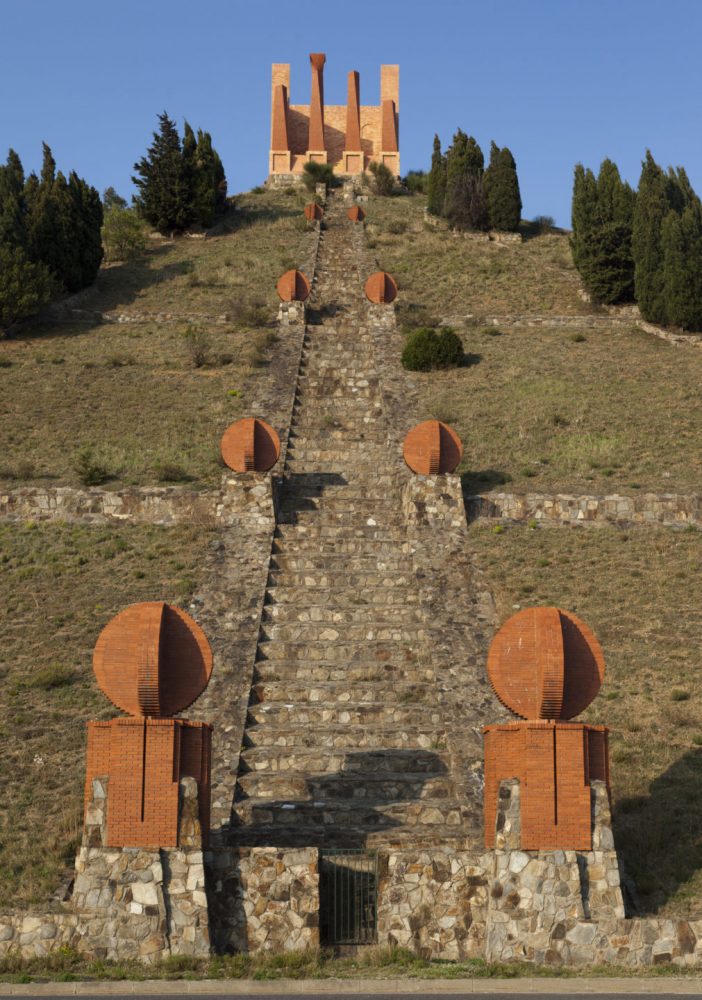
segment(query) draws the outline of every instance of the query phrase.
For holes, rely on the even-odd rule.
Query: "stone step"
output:
[[[378,681],[366,680],[359,681],[354,684],[334,681],[320,682],[296,681],[292,676],[277,680],[263,680],[252,683],[249,705],[280,703],[302,706],[308,704],[333,706],[338,705],[386,704],[391,705],[404,704],[408,705],[431,704],[437,700],[437,690],[433,681],[409,682],[386,678]]]
[[[366,590],[387,589],[391,588],[400,590],[414,584],[413,572],[404,573],[397,569],[370,569],[366,572],[349,570],[344,571],[345,562],[336,560],[336,570],[316,566],[317,559],[307,559],[294,559],[285,564],[289,568],[272,568],[268,577],[268,586],[272,588],[278,585],[286,587],[332,588],[341,582],[350,588],[357,588],[359,593]],[[296,569],[292,565],[295,561],[303,565]]]
[[[389,729],[394,727],[442,725],[445,713],[439,705],[431,706],[417,704],[395,705],[381,703],[328,705],[310,702],[298,705],[292,703],[266,702],[248,706],[248,725],[262,725],[269,722],[277,728],[282,727],[318,725],[331,726],[355,726],[381,723]]]
[[[343,640],[332,642],[312,642],[308,640],[295,642],[260,640],[257,649],[257,660],[278,661],[282,660],[312,662],[342,662],[349,663],[396,662],[415,663],[425,655],[423,644],[418,642],[403,642],[380,640],[350,641],[345,635]]]
[[[333,589],[326,587],[288,586],[278,585],[269,589],[265,599],[266,606],[291,606],[302,605],[326,608],[373,608],[419,608],[419,596],[416,590],[408,588],[388,588],[381,585],[377,589],[363,592],[354,587],[345,587],[341,578]]]
[[[322,538],[301,534],[297,538],[275,541],[272,548],[273,554],[277,556],[286,554],[293,557],[308,557],[316,556],[325,560],[333,560],[340,566],[348,564],[348,557],[369,557],[377,553],[378,562],[383,558],[383,550],[391,547],[399,554],[406,554],[408,565],[410,565],[409,543],[394,539],[366,537],[359,537],[348,539],[341,537]],[[294,531],[298,525],[281,525]]]
[[[290,525],[284,523],[277,525],[273,539],[278,546],[290,542],[298,542],[302,539],[308,539],[334,541],[338,540],[347,542],[357,540],[370,540],[376,542],[385,542],[393,549],[404,533],[400,529],[400,525],[378,523],[370,524],[366,521],[336,524],[327,524],[316,521],[309,523]]]
[[[351,684],[370,681],[384,684],[402,682],[409,684],[434,683],[434,672],[430,665],[398,663],[390,662],[382,664],[366,663],[349,664],[343,663],[303,663],[296,661],[261,660],[255,663],[255,682],[271,681],[276,682],[288,681],[306,682],[311,685],[317,682]]]
[[[287,800],[339,802],[350,801],[356,803],[362,808],[372,805],[398,801],[449,800],[456,798],[452,780],[444,775],[402,773],[398,775],[345,773],[327,774],[301,774],[295,770],[281,773],[239,773],[236,794],[238,801],[249,799],[274,802]]]
[[[285,469],[286,473],[303,474],[323,474],[339,476],[343,476],[352,483],[361,483],[367,478],[372,479],[378,468],[401,470],[398,460],[386,452],[381,460],[374,463],[338,459],[334,461],[319,461],[292,456],[290,461],[286,460]]]
[[[450,771],[450,756],[447,750],[428,751],[422,748],[393,750],[385,749],[373,749],[359,753],[342,750],[298,747],[289,748],[261,747],[251,747],[242,752],[241,773],[258,775],[275,773],[298,778],[301,774],[310,775],[315,782],[322,775],[341,777],[397,776],[406,774],[417,777],[429,775],[444,776]]]
[[[340,528],[352,530],[384,527],[389,531],[400,533],[404,532],[406,524],[398,503],[374,510],[371,506],[366,511],[336,510],[328,508],[323,500],[320,507],[306,507],[299,504],[287,504],[279,509],[277,524],[294,524],[321,530],[325,528]]]
[[[421,625],[425,623],[424,615],[415,607],[406,607],[402,605],[378,605],[355,607],[333,607],[316,605],[310,602],[296,604],[288,603],[277,605],[265,605],[261,619],[266,627],[269,623],[284,624],[295,624],[320,623],[336,625],[345,625],[372,622],[376,624],[388,623],[388,625],[415,624]]]
[[[379,802],[371,806],[356,802],[326,802],[320,799],[279,802],[250,797],[234,804],[233,811],[241,824],[293,826],[297,828],[335,827],[339,830],[350,828],[365,832],[384,830],[392,836],[394,826],[417,830],[428,827],[451,827],[457,829],[464,824],[463,810],[456,802],[448,802],[444,799],[405,802],[401,801]],[[474,819],[469,821],[465,825],[473,825]]]
[[[402,750],[415,752],[417,748],[425,750],[435,750],[438,754],[446,749],[446,735],[439,727],[419,726],[400,728],[392,728],[382,724],[366,724],[356,727],[350,725],[327,727],[317,725],[312,729],[276,727],[269,724],[252,726],[245,730],[244,745],[248,748],[291,748],[297,751],[310,747],[316,755],[325,749],[367,749],[376,753],[379,749]]]
[[[309,551],[291,552],[289,546],[281,547],[276,545],[271,557],[271,569],[275,571],[289,570],[295,572],[307,569],[324,570],[332,574],[361,572],[365,574],[375,572],[379,575],[394,573],[405,574],[414,581],[409,553],[398,551],[388,554],[369,552],[363,549],[355,555],[340,552],[327,545],[328,552],[313,548]]]
[[[456,824],[451,826],[438,824],[412,825],[405,826],[392,820],[382,823],[369,830],[363,826],[339,825],[304,825],[293,809],[287,816],[293,820],[288,823],[270,824],[258,823],[234,827],[230,833],[230,846],[291,848],[314,847],[330,849],[348,848],[389,849],[433,850],[450,849],[454,852],[464,850],[480,851],[482,847],[482,830],[472,828],[466,836],[466,825]]]
[[[346,624],[337,627],[324,623],[308,622],[306,623],[284,624],[266,623],[262,627],[259,643],[277,644],[294,643],[324,645],[328,643],[367,643],[379,642],[402,643],[419,643],[431,639],[430,632],[424,625],[399,623],[369,622]]]

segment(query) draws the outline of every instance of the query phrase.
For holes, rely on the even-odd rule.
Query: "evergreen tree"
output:
[[[103,258],[101,232],[103,221],[103,207],[98,192],[72,171],[69,178],[67,191],[71,201],[72,228],[73,234],[72,242],[77,244],[76,274],[79,282],[77,288],[87,287],[95,281]]]
[[[603,224],[613,223],[631,228],[636,195],[629,184],[622,181],[619,171],[615,163],[606,158],[601,164],[596,184],[597,198],[597,217],[599,222]]]
[[[580,273],[586,288],[596,302],[610,304],[632,301],[634,292],[634,272],[631,245],[631,227],[614,222],[607,222],[591,229],[583,239]]]
[[[489,229],[489,220],[482,178],[484,161],[482,152],[475,139],[458,129],[447,153],[446,182],[446,190],[443,214],[456,226],[467,229]]]
[[[227,206],[227,193],[228,187],[224,167],[221,159],[216,151],[213,147],[212,151],[214,163],[215,197],[215,214],[219,215],[223,214]]]
[[[664,323],[666,319],[665,293],[663,271],[662,224],[671,207],[671,196],[672,192],[670,179],[647,151],[640,179],[633,216],[632,235],[632,247],[634,263],[636,301],[644,319],[654,323]]]
[[[702,207],[693,192],[693,197],[680,214],[672,208],[663,221],[661,236],[663,258],[663,289],[667,323],[688,330],[702,330]]]
[[[126,209],[128,202],[117,193],[114,187],[110,186],[103,193],[103,200],[102,198],[104,212],[116,207],[122,209]]]
[[[14,150],[10,149],[6,164],[0,167],[0,244],[5,243],[21,246],[26,245],[26,204],[24,194],[24,173],[20,159]]]
[[[434,140],[430,171],[427,183],[427,209],[429,213],[439,216],[443,213],[446,192],[447,170],[446,157],[442,154],[439,136],[435,135]]]
[[[493,229],[504,231],[517,231],[520,223],[522,205],[515,162],[510,150],[506,147],[499,149],[493,140],[491,144],[490,162],[483,178],[483,183],[488,206],[490,224]]]
[[[187,121],[185,120],[182,147],[182,180],[184,195],[189,206],[190,221],[197,220],[197,213],[194,207],[197,195],[197,141],[194,131]]]
[[[5,333],[11,325],[22,319],[35,313],[48,302],[53,291],[51,275],[45,265],[32,263],[22,248],[11,243],[0,242],[0,334]]]
[[[582,164],[577,164],[575,168],[571,214],[572,225],[571,248],[576,268],[582,273],[583,266],[586,262],[587,253],[585,247],[585,242],[597,223],[597,185],[593,172],[588,168],[584,168]]]
[[[184,229],[192,218],[192,209],[188,199],[188,193],[184,184],[181,143],[175,124],[164,111],[159,117],[159,131],[153,133],[153,142],[146,153],[149,154],[133,166],[138,175],[131,178],[139,190],[135,202],[145,219],[161,233],[170,233]]]
[[[202,227],[208,228],[213,224],[217,205],[217,193],[216,166],[210,133],[198,130],[195,162],[196,166],[193,208],[194,217]]]

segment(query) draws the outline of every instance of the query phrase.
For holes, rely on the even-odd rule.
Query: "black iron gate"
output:
[[[359,849],[320,850],[320,941],[322,945],[350,945],[373,944],[377,939],[377,892],[378,870],[377,852]]]

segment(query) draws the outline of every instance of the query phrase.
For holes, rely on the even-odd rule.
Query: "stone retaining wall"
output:
[[[639,525],[662,525],[676,527],[694,526],[702,528],[702,505],[699,494],[643,494],[636,496],[625,496],[614,494],[607,496],[594,496],[528,494],[490,493],[466,498],[466,512],[469,523],[479,519],[493,519],[518,522],[533,521],[544,524],[614,524],[622,526]]]

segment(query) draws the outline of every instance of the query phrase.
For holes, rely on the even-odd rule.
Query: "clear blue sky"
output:
[[[307,104],[309,92],[308,51],[326,51],[325,96],[329,103],[344,103],[347,71],[360,70],[362,103],[378,103],[380,63],[400,63],[402,170],[428,167],[434,131],[446,145],[457,126],[474,135],[487,153],[491,139],[511,148],[517,160],[526,217],[549,213],[563,226],[569,223],[572,170],[577,160],[596,167],[604,156],[613,158],[629,181],[636,182],[647,145],[661,164],[685,165],[696,189],[702,194],[702,0],[354,0],[342,3],[337,0],[89,0],[0,0],[2,55],[0,59],[0,158],[11,145],[18,151],[27,170],[39,168],[41,140],[48,141],[62,170],[74,168],[102,191],[109,184],[128,197],[133,163],[147,147],[160,110],[210,131],[225,164],[231,194],[262,182],[267,172],[271,62],[291,62],[291,101]]]

